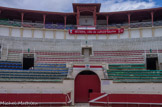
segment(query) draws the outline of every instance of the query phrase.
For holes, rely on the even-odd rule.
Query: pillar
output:
[[[93,13],[94,21],[94,26],[96,26],[96,6],[95,9]]]
[[[21,27],[23,25],[24,15],[24,13],[21,13]]]
[[[132,15],[128,14],[128,24],[130,28],[130,23],[131,19],[130,16]]]
[[[36,30],[32,29],[32,38],[34,38],[34,31]]]
[[[1,9],[0,11],[0,16],[1,14]]]
[[[109,16],[106,16],[107,22],[107,28],[109,24]]]
[[[151,14],[152,26],[154,26],[154,12],[152,10]]]
[[[64,16],[64,26],[66,29],[66,23],[67,19],[66,18],[68,17]]]
[[[77,27],[79,24],[80,13],[78,7],[77,8]]]
[[[43,23],[45,26],[46,19],[46,15],[44,13],[43,18]]]

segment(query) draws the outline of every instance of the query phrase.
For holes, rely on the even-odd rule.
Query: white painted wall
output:
[[[143,37],[152,37],[152,29],[150,28],[146,29],[143,29]]]
[[[64,80],[63,83],[43,82],[1,82],[0,87],[0,93],[66,93],[71,92],[71,97],[74,105],[74,79],[70,79],[72,80]],[[157,84],[151,83],[114,83],[110,80],[103,80],[102,78],[101,82],[101,92],[104,93],[119,93],[142,94],[162,94],[162,87],[161,83],[155,83]],[[80,72],[76,73],[77,74]],[[102,75],[98,75],[100,76]],[[101,78],[103,77],[99,77]]]
[[[9,36],[9,28],[4,27],[0,26],[0,35],[3,36]]]
[[[98,39],[107,39],[107,35],[100,35],[99,34]]]
[[[66,93],[71,92],[71,95],[73,103],[74,103],[74,81],[72,80],[64,80],[63,83],[59,83],[47,82],[1,82],[0,87],[0,93]]]
[[[116,34],[110,34],[109,37],[109,39],[117,39],[118,37],[118,35]]]
[[[20,37],[21,36],[20,31],[21,30],[17,28],[13,28],[15,29],[12,29],[12,36],[15,37]]]
[[[64,31],[57,31],[56,34],[56,39],[64,39]]]
[[[96,40],[96,35],[88,35],[88,39],[94,40],[95,38]]]
[[[85,68],[73,68],[73,73],[71,75],[73,76],[71,77],[75,79],[78,74],[83,71],[90,71],[88,70],[95,72],[98,76],[100,79],[100,80],[105,78],[104,77],[104,76],[102,68],[93,68],[89,69]]]
[[[108,35],[70,35],[68,30],[59,30],[53,29],[55,30],[44,29],[38,29],[24,28],[14,27],[0,26],[0,35],[2,36],[6,36],[21,37],[21,29],[23,29],[22,35],[23,37],[32,38],[32,34],[34,38],[43,38],[43,30],[44,30],[45,38],[52,39],[79,39],[83,40],[86,39],[90,40],[101,39],[101,40],[106,39],[126,39],[130,37],[131,38],[138,38],[143,37],[141,38],[152,37],[158,37],[162,36],[162,27],[153,27],[154,30],[151,30],[153,29],[149,27],[147,28],[136,28],[130,29],[130,31],[127,30],[129,29],[125,29],[124,33],[120,34],[121,35],[115,34],[111,34],[107,36]],[[142,29],[141,31],[140,33],[140,29]],[[57,33],[54,33],[55,32]]]
[[[102,80],[102,92],[109,93],[123,93],[138,94],[162,94],[162,87],[161,83],[114,83],[110,80]]]
[[[77,35],[77,39],[83,39],[81,40],[86,39],[86,35]]]
[[[68,31],[66,33],[66,39],[75,39],[75,35],[70,35]]]
[[[132,29],[131,32],[131,38],[140,38],[140,33],[139,29]]]
[[[54,35],[54,31],[50,30],[49,30],[45,32],[45,38],[53,39]]]
[[[43,38],[43,31],[41,30],[34,30],[34,38]]]
[[[160,28],[156,28],[155,31],[155,37],[159,37],[162,36],[162,27],[158,27]]]
[[[125,39],[129,37],[128,31],[129,30],[125,29],[124,33],[120,34],[120,39]]]
[[[23,32],[23,37],[30,37],[31,39],[32,35],[32,30],[28,29],[25,29]]]

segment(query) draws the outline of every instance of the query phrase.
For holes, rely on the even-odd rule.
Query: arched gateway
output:
[[[100,93],[101,89],[101,85],[100,80],[97,74],[91,71],[84,71],[80,73],[79,73],[76,78],[75,81],[75,103],[87,103],[89,101],[90,93]]]

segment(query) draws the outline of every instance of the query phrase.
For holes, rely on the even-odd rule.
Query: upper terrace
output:
[[[147,9],[137,10],[128,11],[110,12],[100,12],[100,8],[101,4],[97,3],[93,4],[79,4],[75,3],[74,2],[73,7],[74,12],[70,13],[54,12],[41,11],[29,10],[10,8],[4,7],[0,7],[0,24],[3,25],[13,26],[24,27],[44,28],[51,29],[77,29],[78,26],[93,26],[97,29],[101,29],[118,28],[122,27],[127,28],[132,27],[130,28],[144,27],[161,26],[162,24],[162,7],[158,8]]]

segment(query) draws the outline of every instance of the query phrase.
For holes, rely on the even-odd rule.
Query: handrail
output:
[[[9,49],[7,44],[7,49],[6,58],[7,61],[8,57],[8,52],[9,54],[8,49]]]
[[[0,59],[2,59],[2,52],[4,48],[3,43],[3,39],[1,44],[0,48],[1,46],[0,53]]]

